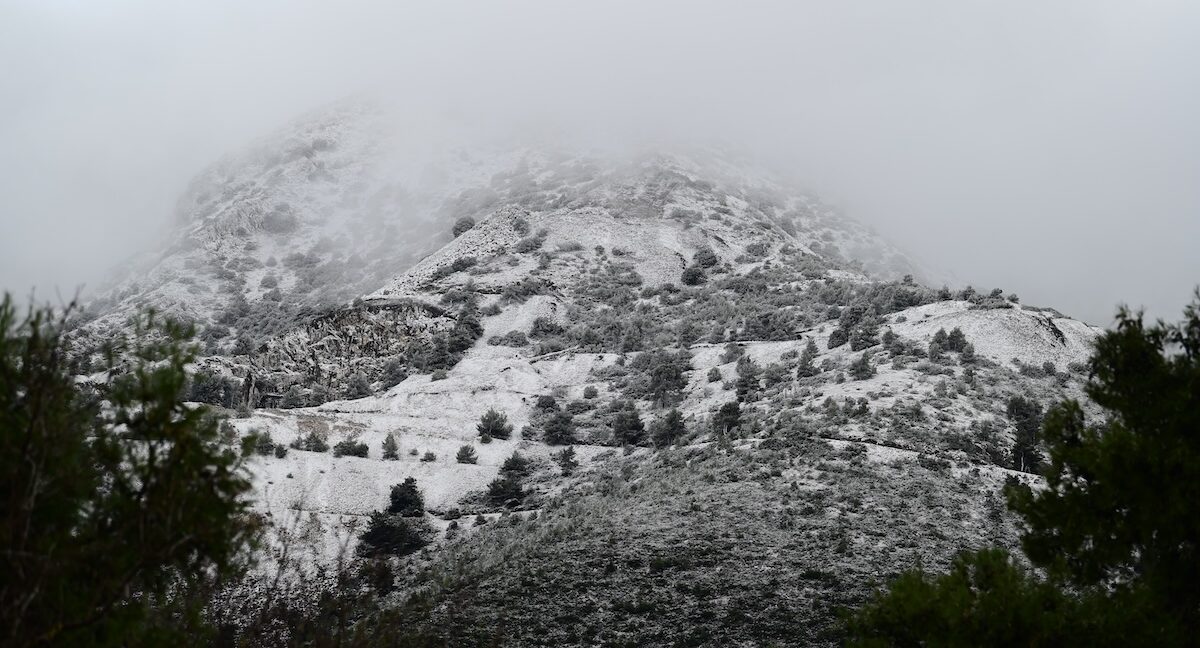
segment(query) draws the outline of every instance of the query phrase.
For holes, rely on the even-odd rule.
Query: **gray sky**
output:
[[[42,297],[98,282],[106,268],[154,242],[170,222],[176,197],[199,168],[297,116],[365,88],[383,87],[398,93],[415,107],[503,133],[536,124],[630,141],[668,138],[728,140],[786,169],[851,215],[872,225],[926,265],[981,288],[999,287],[1104,326],[1118,301],[1147,307],[1153,315],[1175,318],[1200,278],[1200,3],[1190,1],[977,2],[968,0],[908,2],[454,2],[420,3],[288,0],[179,2],[0,1],[0,276],[0,286],[23,294],[36,285]]]

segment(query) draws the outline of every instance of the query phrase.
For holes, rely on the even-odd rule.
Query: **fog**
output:
[[[207,164],[306,113],[356,92],[384,90],[410,104],[414,121],[431,114],[494,135],[540,130],[633,144],[659,140],[726,141],[777,167],[876,229],[934,272],[962,285],[997,287],[1094,323],[1108,325],[1117,302],[1146,307],[1153,316],[1175,318],[1200,276],[1200,2],[777,2],[441,2],[437,3],[277,1],[180,3],[30,0],[0,5],[0,286],[23,296],[35,286],[41,299],[99,283],[108,268],[155,243],[171,224],[175,201],[191,176]]]

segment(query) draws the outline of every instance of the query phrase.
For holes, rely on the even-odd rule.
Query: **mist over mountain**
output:
[[[0,55],[58,54],[0,73],[0,156],[0,282],[18,294],[35,285],[37,300],[87,284],[63,327],[63,381],[101,406],[128,369],[111,348],[151,312],[195,333],[195,354],[165,378],[173,404],[210,428],[214,451],[245,460],[246,491],[238,496],[254,525],[253,568],[202,593],[201,616],[220,644],[253,645],[839,645],[848,638],[844,617],[912,567],[945,572],[962,552],[994,547],[1020,556],[1025,522],[1005,506],[1006,488],[1045,489],[1050,447],[1041,429],[1054,404],[1072,400],[1088,421],[1106,420],[1111,405],[1094,398],[1094,355],[1118,302],[1174,314],[1199,277],[1200,144],[1195,7],[1183,4],[978,7],[951,3],[736,8],[716,3],[452,5],[278,3],[252,6],[21,6],[0,8]],[[111,426],[136,445],[141,421]]]
[[[0,259],[0,284],[22,296],[34,285],[44,297],[100,286],[116,260],[155,248],[169,229],[175,202],[199,169],[309,111],[365,89],[399,96],[413,135],[456,130],[467,145],[507,137],[531,146],[563,136],[635,148],[649,141],[728,142],[784,173],[956,282],[1000,286],[1104,326],[1115,303],[1145,304],[1158,316],[1178,312],[1199,270],[1186,242],[1197,238],[1197,128],[1190,117],[1199,107],[1194,31],[1200,19],[1191,3],[1111,3],[986,7],[937,2],[918,8],[871,2],[859,7],[728,7],[721,3],[565,5],[533,2],[502,8],[483,3],[441,7],[365,2],[335,8],[312,2],[244,5],[219,2],[184,8],[136,2],[113,8],[62,3],[6,4],[0,23],[5,59],[27,61],[0,74],[3,192],[0,209],[10,227]],[[424,148],[405,146],[397,154],[420,155]]]

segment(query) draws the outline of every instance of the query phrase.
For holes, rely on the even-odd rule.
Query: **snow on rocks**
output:
[[[1012,364],[1013,359],[1040,367],[1044,362],[1053,362],[1059,369],[1070,363],[1085,363],[1090,356],[1095,339],[1104,330],[1072,319],[1052,316],[1043,311],[1024,308],[1018,305],[1007,309],[971,309],[968,301],[945,301],[912,308],[886,317],[888,325],[896,335],[928,342],[939,329],[951,330],[956,327],[961,329],[977,354],[1000,363]]]

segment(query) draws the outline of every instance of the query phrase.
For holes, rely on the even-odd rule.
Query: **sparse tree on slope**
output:
[[[508,421],[505,415],[493,409],[489,409],[481,418],[480,422],[477,425],[477,432],[483,437],[490,438],[507,439],[510,437],[513,427]]]
[[[386,460],[399,460],[398,446],[392,433],[389,432],[386,436],[382,444],[382,458]]]
[[[563,476],[570,476],[579,467],[579,463],[576,459],[576,452],[572,445],[552,455],[560,467],[561,472]]]
[[[722,436],[726,436],[735,430],[740,424],[741,410],[738,402],[732,401],[722,405],[714,415],[712,419],[713,432],[718,435]]]
[[[387,513],[407,517],[424,516],[424,501],[423,496],[417,485],[415,478],[408,477],[401,483],[393,486],[390,493],[390,501]]]
[[[672,409],[654,424],[652,432],[654,446],[661,448],[671,446],[686,434],[686,427],[681,413],[676,409]]]
[[[875,375],[876,371],[874,367],[870,364],[870,356],[868,352],[863,352],[858,359],[851,363],[849,370],[852,377],[856,380],[865,380],[870,378]]]
[[[572,415],[563,409],[550,415],[544,424],[543,441],[550,445],[568,445],[575,442],[575,427]]]
[[[469,445],[462,445],[456,453],[456,462],[463,464],[476,464],[478,460],[477,454],[473,446]]]
[[[615,414],[612,421],[612,430],[615,442],[619,445],[640,445],[644,439],[644,425],[637,410],[631,406],[627,409],[622,409]]]
[[[1037,442],[1043,419],[1043,413],[1040,405],[1023,397],[1017,396],[1009,399],[1006,407],[1007,415],[1016,428],[1011,460],[1011,467],[1022,472],[1037,472],[1040,468],[1043,459],[1037,446]]]

